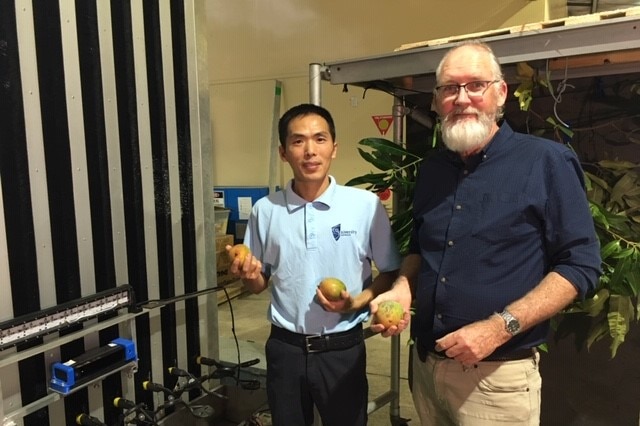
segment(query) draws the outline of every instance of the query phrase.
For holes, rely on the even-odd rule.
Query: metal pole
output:
[[[390,417],[392,424],[396,424],[400,417],[399,398],[400,400],[400,335],[393,335],[391,339],[390,370],[390,389],[393,396],[390,402]],[[398,96],[394,96],[393,109],[393,141],[401,145],[403,142],[403,131],[405,111],[403,99]],[[398,204],[399,202],[398,198],[394,196],[392,202],[392,212],[397,212],[399,208]]]
[[[309,66],[309,99],[310,103],[320,106],[321,104],[321,89],[322,73],[323,65],[316,63],[311,63]]]

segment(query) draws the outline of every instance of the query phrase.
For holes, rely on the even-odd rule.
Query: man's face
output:
[[[332,159],[336,157],[337,147],[330,133],[328,124],[324,118],[314,114],[294,118],[289,124],[285,147],[280,146],[280,157],[291,166],[294,178],[297,183],[321,182],[326,180]]]
[[[450,95],[440,92],[436,93],[434,100],[435,108],[442,121],[442,131],[443,139],[448,148],[458,153],[471,153],[479,150],[486,145],[498,128],[496,122],[499,109],[505,103],[507,87],[503,80],[495,82],[496,77],[493,73],[489,54],[485,51],[472,46],[463,46],[451,52],[443,65],[437,86],[466,84],[473,82],[486,82],[486,89],[473,94],[473,84],[465,88],[460,88],[456,94]],[[472,92],[470,97],[467,88]]]

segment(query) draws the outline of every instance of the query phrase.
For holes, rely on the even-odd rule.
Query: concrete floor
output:
[[[261,377],[265,367],[264,358],[264,344],[268,336],[270,325],[266,318],[266,314],[269,298],[268,291],[258,295],[253,295],[246,293],[231,299],[231,310],[228,303],[223,303],[218,306],[220,353],[220,360],[234,363],[238,361],[238,346],[240,350],[240,362],[260,357],[261,362],[249,370]],[[389,404],[382,405],[370,414],[368,426],[398,426],[403,424],[412,425],[418,425],[419,421],[412,402],[407,379],[407,364],[409,348],[407,344],[408,335],[402,334],[400,338],[400,389],[399,416],[396,420],[406,419],[404,422],[391,422]],[[391,340],[376,335],[366,339],[367,353],[367,368],[370,391],[369,402],[390,390],[390,364]],[[232,332],[233,327],[238,341],[237,346]]]

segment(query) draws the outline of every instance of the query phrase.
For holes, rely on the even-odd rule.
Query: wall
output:
[[[476,1],[461,0],[453,8],[450,1],[442,0],[425,1],[421,0],[357,0],[353,1],[331,0],[312,2],[301,0],[281,0],[274,2],[239,0],[234,1],[210,0],[207,4],[207,19],[209,23],[209,53],[214,151],[214,185],[266,185],[269,179],[268,164],[273,112],[273,95],[274,79],[283,83],[282,111],[296,104],[309,101],[308,68],[309,64],[390,53],[403,44],[518,25],[566,16],[566,2],[555,0]],[[370,169],[357,153],[356,144],[362,137],[381,136],[371,116],[391,114],[392,99],[388,95],[371,91],[363,98],[363,90],[353,88],[347,93],[342,93],[342,88],[323,82],[323,104],[333,112],[337,127],[339,151],[331,171],[341,183]],[[279,180],[290,178],[286,164]],[[392,130],[384,137],[391,138]]]
[[[204,17],[199,0],[163,2],[134,0],[91,1],[6,0],[0,1],[0,289],[0,321],[6,322],[126,284],[132,285],[138,302],[180,295],[215,286],[213,203],[204,203],[211,187],[209,100],[202,64],[206,65],[206,37],[196,38]],[[112,407],[113,397],[122,396],[151,406],[164,399],[142,389],[142,381],[149,380],[172,387],[176,380],[166,369],[175,365],[197,373],[194,357],[217,349],[216,302],[210,304],[203,298],[179,302],[140,314],[130,332],[136,336],[139,369],[134,377],[117,374],[59,400],[47,399],[51,362],[67,361],[97,346],[103,346],[121,334],[116,324],[98,332],[83,332],[105,318],[71,324],[67,329],[1,351],[0,390],[0,417],[14,414],[20,408],[44,398],[53,403],[43,408],[33,406],[24,419],[16,417],[19,425],[69,425],[83,411],[114,425],[122,411]],[[54,345],[61,335],[72,336],[72,340],[59,346]],[[52,342],[54,349],[37,352],[42,343]]]

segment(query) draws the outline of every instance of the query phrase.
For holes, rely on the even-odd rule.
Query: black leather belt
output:
[[[537,348],[529,348],[527,349],[521,349],[512,351],[502,354],[498,354],[496,355],[492,354],[485,358],[481,360],[482,362],[487,361],[510,361],[521,360],[531,358],[537,353]],[[437,358],[444,359],[450,359],[444,353],[440,352],[430,351],[429,353]]]
[[[350,330],[343,332],[334,333],[322,335],[307,335],[292,332],[276,326],[272,324],[270,337],[302,348],[307,353],[312,353],[348,349],[364,341],[362,325],[360,324]]]

